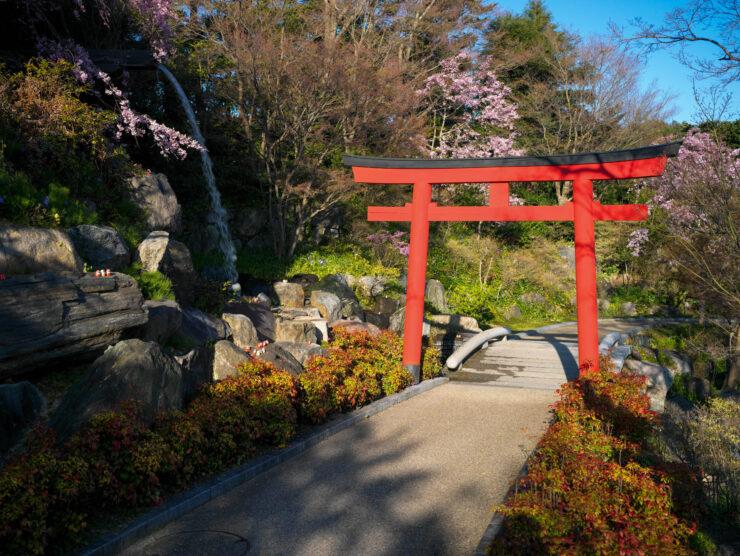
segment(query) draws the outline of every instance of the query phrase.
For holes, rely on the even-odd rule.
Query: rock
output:
[[[161,345],[165,345],[175,332],[180,329],[182,322],[182,311],[179,304],[171,300],[166,299],[157,301],[149,300],[145,301],[143,305],[148,313],[148,322],[142,326],[138,335],[143,341],[154,341]]]
[[[377,297],[375,301],[375,307],[374,305],[375,312],[380,313],[389,317],[398,310],[399,306],[399,300],[387,297]]]
[[[221,318],[230,328],[234,344],[243,350],[247,348],[256,346],[259,341],[259,336],[256,328],[250,319],[246,316],[241,314],[223,313]]]
[[[356,285],[357,281],[356,277],[351,274],[345,273],[339,275],[344,278],[344,279],[347,285],[351,288],[352,288]]]
[[[277,315],[288,319],[322,318],[319,310],[311,307],[299,309],[295,308],[278,307],[276,310]]]
[[[646,381],[647,395],[650,399],[651,410],[662,413],[663,412],[666,396],[673,381],[673,377],[670,371],[664,367],[656,364],[628,359],[625,362],[626,367],[638,376],[646,376],[648,380]]]
[[[610,282],[606,280],[603,280],[597,284],[597,296],[601,298],[606,298],[614,296],[614,289]]]
[[[373,299],[381,295],[385,288],[385,283],[381,278],[370,276],[362,276],[357,280],[356,287],[360,294],[367,299]]]
[[[602,313],[607,311],[610,307],[610,303],[608,300],[599,298],[597,300],[597,307],[599,312]]]
[[[252,207],[242,207],[235,215],[232,220],[231,227],[232,233],[238,238],[246,243],[260,232],[267,222],[266,214],[264,208]]]
[[[66,439],[94,414],[119,407],[120,403],[131,399],[143,402],[141,417],[148,424],[160,413],[183,408],[183,380],[181,368],[174,359],[167,355],[157,343],[130,339],[109,347],[103,355],[94,361],[86,375],[70,391],[60,404],[49,423],[58,433],[61,440]]]
[[[281,306],[290,307],[303,307],[305,297],[303,288],[298,284],[285,281],[286,282],[277,282],[273,284],[273,288]]]
[[[679,353],[673,350],[665,349],[658,349],[658,353],[659,351],[671,360],[674,374],[691,375],[693,370],[692,367],[692,362],[690,358]]]
[[[346,280],[345,275],[335,274],[331,274],[326,276],[318,282],[309,287],[309,291],[310,295],[317,291],[322,291],[331,293],[335,295],[340,299],[342,306],[341,314],[345,317],[354,316],[362,317],[362,309],[357,298]]]
[[[116,271],[124,270],[131,262],[131,255],[122,237],[114,228],[105,226],[81,225],[69,229],[68,234],[81,258],[95,269],[110,269]]]
[[[133,176],[128,180],[127,189],[130,200],[144,210],[146,215],[145,220],[147,231],[163,230],[176,235],[182,233],[182,210],[172,189],[165,175],[161,174],[149,174],[138,176]]]
[[[329,337],[328,329],[329,331],[328,322],[326,319],[310,319],[316,328],[317,342],[328,341]]]
[[[711,384],[707,378],[695,376],[686,379],[685,384],[686,390],[691,393],[694,393],[699,401],[703,401],[709,398],[712,394]]]
[[[46,402],[42,394],[34,385],[27,381],[23,381],[15,384],[0,384],[0,453],[7,453],[24,435],[34,424],[38,418],[46,410]]]
[[[226,340],[217,341],[214,347],[213,374],[213,380],[222,380],[238,373],[238,367],[248,362],[249,358],[243,349],[241,349],[231,342]]]
[[[273,341],[275,340],[276,319],[274,314],[270,310],[269,305],[261,303],[251,303],[242,302],[238,303],[228,303],[223,312],[234,314],[241,314],[247,316],[255,327],[260,341],[266,340]]]
[[[425,297],[426,301],[440,311],[445,312],[449,311],[445,295],[445,291],[443,286],[439,280],[431,279],[426,282]]]
[[[261,303],[265,304],[269,307],[272,303],[272,299],[268,295],[263,292],[259,292],[256,296],[257,301]]]
[[[105,347],[120,340],[127,334],[133,334],[137,328],[147,322],[147,314],[143,307],[143,298],[134,279],[126,275],[115,273],[108,277],[95,277],[89,274],[65,274],[47,272],[28,276],[0,280],[0,379],[27,372],[43,366],[58,365],[73,361],[77,364],[95,358]]]
[[[138,246],[135,259],[140,260],[145,271],[159,271],[170,279],[176,296],[181,305],[191,305],[194,300],[194,293],[196,274],[188,248],[182,243],[170,238],[169,233],[164,231],[154,231]]]
[[[208,342],[214,342],[225,339],[231,334],[227,324],[222,320],[191,307],[182,308],[182,323],[179,331],[197,345],[202,345]]]
[[[510,320],[520,318],[522,317],[522,313],[520,309],[517,305],[513,305],[505,310],[504,315],[505,319]]]
[[[324,291],[312,291],[310,299],[311,306],[318,309],[323,318],[330,322],[337,320],[342,317],[342,303],[338,296],[332,293]]]
[[[543,295],[539,293],[534,292],[532,293],[524,294],[518,297],[518,300],[524,303],[538,304],[543,305],[549,310],[552,308],[546,299]]]
[[[625,302],[620,305],[620,312],[625,315],[630,316],[637,316],[637,311],[634,302]]]
[[[174,357],[175,361],[181,366],[183,381],[183,395],[184,403],[189,403],[194,397],[199,387],[204,384],[210,384],[213,380],[214,348],[203,346],[199,346],[189,350],[186,354]]]
[[[567,261],[569,266],[571,270],[575,270],[575,247],[569,246],[563,246],[557,248],[558,255]]]
[[[472,317],[452,314],[431,315],[432,328],[443,329],[444,332],[455,332],[459,331],[468,332],[481,332],[481,330],[476,319]]]
[[[83,272],[83,262],[77,253],[71,240],[68,235],[60,230],[20,226],[0,221],[0,273],[10,277],[48,271],[65,272]]]
[[[264,348],[264,352],[257,356],[259,358],[272,364],[279,369],[287,372],[294,376],[300,375],[303,369],[298,360],[285,349],[276,343],[271,343]]]
[[[312,285],[319,281],[318,275],[307,273],[302,274],[297,274],[290,278],[289,282],[295,283],[301,286],[305,290]]]
[[[308,360],[317,355],[323,355],[325,351],[320,345],[313,343],[308,344],[288,341],[278,341],[271,345],[280,347],[289,353],[299,362],[301,366],[305,366]]]
[[[341,319],[332,323],[330,328],[334,329],[342,327],[351,333],[362,332],[366,332],[373,336],[378,336],[381,332],[380,328],[371,323],[353,320]]]
[[[367,323],[371,323],[381,329],[388,329],[390,326],[390,321],[389,317],[381,313],[376,313],[372,311],[364,310],[364,319]]]
[[[309,320],[291,320],[278,318],[276,324],[276,328],[275,341],[291,341],[305,344],[306,342],[315,343],[317,342],[316,326]]]
[[[405,323],[405,307],[401,307],[389,317],[390,324],[389,328],[394,332],[403,338]]]

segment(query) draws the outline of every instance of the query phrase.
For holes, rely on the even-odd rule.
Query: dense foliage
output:
[[[324,422],[331,413],[350,410],[404,389],[412,383],[412,377],[401,365],[401,340],[387,330],[375,338],[366,333],[352,333],[337,328],[326,357],[314,357],[298,379],[257,358],[242,366],[236,376],[202,387],[186,410],[162,415],[149,427],[141,418],[138,404],[132,401],[116,411],[97,414],[66,443],[58,444],[51,429],[38,428],[29,442],[28,452],[8,462],[0,472],[0,551],[4,554],[41,554],[52,548],[72,547],[82,539],[93,508],[133,508],[162,503],[162,497],[222,468],[243,462],[262,446],[283,446],[293,437],[298,423],[318,424]],[[431,348],[425,355],[423,376],[431,378],[440,370],[439,353]]]
[[[536,452],[528,463],[527,475],[517,483],[517,491],[505,505],[496,509],[506,517],[503,532],[489,549],[490,554],[534,553],[541,554],[691,554],[690,539],[694,533],[694,526],[675,514],[677,503],[687,488],[697,488],[699,477],[686,468],[659,466],[651,463],[644,452],[645,444],[657,422],[655,414],[649,410],[649,401],[643,393],[644,378],[632,376],[625,372],[615,374],[604,359],[599,371],[587,373],[575,382],[564,385],[554,408],[555,421],[539,442]]]

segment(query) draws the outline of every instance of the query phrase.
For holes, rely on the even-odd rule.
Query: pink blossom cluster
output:
[[[454,57],[444,60],[440,64],[442,70],[428,77],[419,93],[428,100],[434,123],[433,133],[426,150],[432,158],[482,158],[521,155],[524,151],[514,148],[514,122],[518,117],[516,105],[506,99],[511,90],[498,80],[487,59],[471,70],[472,61],[467,52],[463,51]]]
[[[44,38],[38,40],[38,49],[41,55],[53,61],[65,60],[70,62],[76,79],[81,83],[93,85],[99,84],[107,98],[112,99],[120,115],[115,127],[114,138],[119,142],[124,133],[133,137],[143,136],[149,130],[163,157],[173,155],[181,159],[187,157],[186,149],[203,150],[202,146],[194,139],[162,124],[144,114],[140,114],[132,109],[127,95],[115,85],[109,75],[98,68],[92,61],[84,48],[70,40],[59,42]],[[100,98],[104,98],[98,89],[92,91]]]
[[[382,245],[391,244],[394,249],[404,256],[409,256],[409,244],[406,240],[407,234],[406,232],[398,231],[391,233],[386,230],[383,230],[379,233],[366,236],[367,240],[377,245]]]
[[[728,204],[736,201],[740,195],[740,150],[732,150],[715,140],[711,134],[692,129],[684,137],[681,149],[675,159],[669,159],[663,176],[639,182],[636,189],[640,192],[647,191],[652,195],[648,203],[651,209],[659,209],[665,216],[668,233],[687,241],[695,234],[720,237],[715,231],[724,225],[721,220],[726,217]],[[648,238],[647,229],[641,228],[632,232],[628,245],[634,255],[641,253]],[[705,248],[722,250],[722,246],[710,244]]]

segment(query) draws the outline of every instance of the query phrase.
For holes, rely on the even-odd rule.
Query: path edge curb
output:
[[[137,519],[121,532],[104,536],[81,550],[73,553],[76,556],[111,556],[119,553],[139,540],[174,520],[215,498],[298,455],[322,441],[391,407],[418,395],[449,382],[449,377],[437,377],[409,387],[402,391],[379,399],[364,407],[342,415],[334,421],[319,426],[300,437],[296,438],[285,447],[277,452],[260,456],[234,469],[229,470],[186,491],[173,496],[160,507],[155,508]]]

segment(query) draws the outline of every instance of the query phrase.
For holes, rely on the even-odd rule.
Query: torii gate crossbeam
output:
[[[579,365],[598,366],[598,322],[594,225],[595,220],[644,220],[649,212],[646,205],[603,205],[593,200],[593,180],[624,179],[657,176],[663,173],[668,156],[676,156],[681,142],[627,150],[564,155],[509,157],[485,159],[398,159],[344,155],[344,164],[352,167],[357,182],[385,184],[413,184],[412,202],[402,207],[368,207],[368,221],[410,221],[411,225],[403,362],[418,383],[420,372],[429,221],[573,221],[575,236],[577,310],[579,345]],[[521,181],[573,181],[573,202],[560,206],[509,206],[509,183]],[[489,183],[489,206],[441,207],[431,201],[432,184]]]

